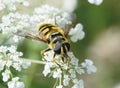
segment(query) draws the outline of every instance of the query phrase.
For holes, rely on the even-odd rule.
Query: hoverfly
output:
[[[51,24],[47,23],[43,23],[45,24],[40,25],[38,29],[37,33],[33,31],[31,32],[27,30],[21,30],[20,32],[20,30],[15,33],[15,34],[23,37],[32,39],[44,42],[45,43],[48,45],[48,48],[44,50],[41,51],[41,54],[44,59],[44,53],[48,51],[52,50],[54,51],[53,60],[58,66],[60,64],[56,61],[55,57],[56,55],[60,55],[62,59],[63,63],[65,60],[66,59],[68,67],[70,63],[70,59],[67,53],[70,49],[70,43],[68,39],[67,38],[68,31],[65,32],[63,29],[56,25]]]

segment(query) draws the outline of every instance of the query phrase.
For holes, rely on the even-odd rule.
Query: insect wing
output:
[[[63,28],[63,30],[65,34],[66,38],[70,30],[73,26],[76,20],[76,18],[75,14],[71,14],[70,19],[69,18],[70,23],[65,26],[65,28]]]
[[[36,40],[41,41],[46,43],[47,42],[49,41],[42,36],[40,36],[38,31],[34,30],[19,30],[15,33],[13,33],[19,36],[27,38]]]

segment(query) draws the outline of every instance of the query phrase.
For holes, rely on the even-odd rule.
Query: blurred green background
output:
[[[99,6],[93,5],[88,3],[87,0],[78,0],[78,5],[75,11],[74,11],[77,17],[76,22],[77,23],[82,23],[84,27],[84,30],[86,35],[84,39],[75,43],[71,43],[71,51],[73,51],[75,55],[75,56],[79,58],[80,62],[84,61],[84,59],[89,58],[93,60],[98,70],[97,73],[90,75],[86,75],[84,76],[85,88],[120,88],[120,41],[120,0],[104,0],[102,4]],[[42,70],[43,72],[43,65],[33,64],[32,65],[29,69],[22,73],[24,73],[25,74],[23,78],[25,83],[26,83],[26,88],[51,88],[54,86],[55,80],[51,78],[47,77],[43,77]],[[44,43],[35,41],[32,41],[28,39],[26,39],[21,43],[19,45],[18,51],[20,51],[24,52],[24,56],[22,56],[26,58],[37,59],[37,60],[41,59],[40,52],[42,50],[46,48],[47,46],[44,45]],[[40,0],[36,0],[34,1],[38,3],[36,4],[40,4],[37,2]],[[34,8],[34,3],[33,6]]]

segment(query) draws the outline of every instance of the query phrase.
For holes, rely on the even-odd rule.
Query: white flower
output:
[[[32,64],[30,63],[32,62],[23,60],[22,63],[22,68],[26,69]]]
[[[0,46],[0,54],[1,52],[6,53],[7,49],[8,50],[6,46]]]
[[[85,32],[84,34],[82,23],[81,25],[80,23],[76,25],[75,28],[72,28],[69,33],[69,34],[71,37],[70,38],[72,42],[77,42],[79,40],[83,39],[85,35]]]
[[[9,69],[10,66],[14,68],[19,71],[21,71],[22,68],[26,69],[27,68],[30,66],[30,62],[26,61],[22,59],[20,59],[20,56],[24,55],[21,53],[23,52],[17,52],[16,49],[17,49],[16,46],[11,45],[10,47],[5,46],[1,46],[0,49],[1,49],[0,56],[2,56],[2,58],[0,60],[1,65],[0,66],[0,71],[3,70],[4,66],[7,66]]]
[[[10,72],[11,74],[10,70],[6,69],[5,72],[2,72],[3,80],[5,82],[7,82],[10,77]]]
[[[80,67],[76,66],[75,69],[77,73],[81,75],[85,73],[85,70]]]
[[[5,5],[1,3],[0,4],[0,11],[4,9],[5,7]]]
[[[25,1],[24,0],[23,5],[27,7],[28,6],[31,4],[27,1]]]
[[[104,1],[102,0],[88,0],[88,2],[92,4],[99,5]]]
[[[61,69],[56,69],[58,70],[54,71],[53,76],[53,78],[61,78],[62,77],[62,73]]]
[[[24,88],[24,83],[19,81],[19,77],[14,77],[16,78],[12,78],[12,81],[9,81],[7,85],[8,85],[8,88]]]
[[[42,24],[45,23],[49,23],[57,25],[61,27],[62,28],[66,29],[66,25],[67,26],[71,24],[73,19],[71,14],[67,12],[61,11],[62,10],[48,5],[42,5],[41,7],[35,8],[35,9],[32,16],[31,15],[30,21],[32,25],[32,26],[37,27]]]
[[[55,87],[57,88],[63,88],[63,86],[61,85],[57,86]]]
[[[70,79],[68,75],[64,75],[63,85],[66,86],[70,85],[69,84]]]
[[[87,73],[90,74],[93,72],[94,74],[97,70],[98,69],[94,66],[92,61],[88,59],[86,59],[85,62],[84,62],[80,65],[83,65],[81,66],[87,68]]]
[[[16,47],[12,45],[12,47],[11,45],[8,49],[10,53],[15,53],[17,48]]]
[[[22,38],[16,35],[14,35],[13,38],[14,42],[20,42],[18,41]]]
[[[70,69],[69,72],[72,78],[76,78],[76,73],[74,69]]]
[[[60,15],[58,15],[54,18],[56,18],[56,24],[62,28],[66,33],[68,31],[66,29],[71,25],[74,18],[73,14],[70,14],[66,12],[64,12]]]
[[[0,0],[0,11],[6,8],[7,10],[11,11],[15,11],[16,9],[16,3],[21,4],[22,2],[24,6],[28,6],[29,5],[25,3],[29,3],[25,0]]]
[[[77,66],[78,66],[78,59],[74,56],[73,52],[68,52],[68,56],[69,56],[71,60],[71,64]]]
[[[74,79],[73,82],[74,84],[72,88],[84,88],[84,85],[83,80]]]
[[[21,71],[21,64],[17,63],[19,62],[14,62],[12,66],[13,67],[18,71]]]
[[[73,12],[75,9],[77,5],[77,0],[64,0],[63,7],[63,9],[67,10],[65,11]]]
[[[53,61],[54,51],[52,50],[49,51],[44,53],[44,56],[43,61],[44,59],[48,61]]]
[[[9,67],[12,65],[12,61],[11,60],[7,60],[9,61],[6,61],[6,66]]]
[[[0,71],[3,70],[6,62],[0,59]]]
[[[1,29],[3,34],[14,33],[18,30],[24,29],[25,28],[30,27],[30,24],[29,19],[30,19],[29,15],[23,14],[25,15],[15,12],[17,13],[10,13],[7,15],[2,17],[2,23],[0,23],[0,29]]]
[[[52,67],[53,63],[47,62],[46,63],[44,67],[43,73],[45,77],[51,72],[50,68]]]

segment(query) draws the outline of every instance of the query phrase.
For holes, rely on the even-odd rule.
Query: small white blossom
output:
[[[74,84],[72,88],[84,88],[84,85],[83,80],[74,79],[73,82]]]
[[[28,6],[31,4],[27,1],[25,1],[24,0],[23,5],[27,7]]]
[[[85,73],[85,70],[80,67],[76,66],[75,69],[77,73],[81,75]]]
[[[75,28],[72,28],[69,33],[69,34],[71,37],[70,38],[72,42],[77,42],[79,40],[83,39],[85,35],[85,32],[84,34],[82,23],[81,25],[80,23],[76,25]]]
[[[64,75],[63,85],[66,86],[70,85],[69,84],[70,79],[68,75]]]
[[[63,88],[63,86],[61,85],[57,86],[55,87],[57,88]]]
[[[53,59],[54,51],[52,50],[49,51],[44,53],[44,56],[43,61],[44,59],[48,61],[53,61]]]
[[[8,50],[6,46],[0,46],[0,54],[1,52],[4,53]]]
[[[14,77],[16,78],[12,78],[12,81],[9,81],[7,85],[8,85],[8,88],[24,88],[24,83],[19,81],[19,77]]]
[[[17,48],[16,47],[12,45],[12,47],[11,45],[8,49],[10,53],[15,53]]]
[[[97,68],[93,65],[93,61],[88,59],[86,59],[84,63],[83,61],[82,65],[81,63],[82,67],[87,68],[87,73],[90,74],[93,72],[94,74],[97,70]]]
[[[45,77],[52,71],[50,69],[53,65],[53,63],[49,62],[47,62],[44,67],[43,73]]]
[[[17,42],[15,43],[19,42],[19,41],[21,38],[19,36],[15,35],[13,37],[14,42]]]
[[[62,77],[62,73],[61,69],[56,69],[58,70],[54,71],[53,76],[53,78],[61,78]]]
[[[32,64],[30,63],[32,62],[23,60],[22,63],[22,68],[26,69]]]
[[[6,69],[5,72],[2,72],[3,80],[4,82],[8,81],[8,80],[10,77],[10,72],[11,74],[10,70]]]
[[[3,70],[6,62],[1,59],[0,60],[0,71]]]
[[[102,0],[88,0],[88,2],[92,4],[99,5],[104,1]]]
[[[11,60],[7,60],[9,61],[6,61],[6,66],[9,67],[12,65],[12,61]]]
[[[70,69],[69,72],[72,78],[76,78],[76,73],[74,69]]]
[[[23,3],[24,6],[28,6],[29,5],[28,3],[29,3],[27,0],[0,0],[0,11],[6,8],[10,11],[15,11],[16,10],[16,3],[20,4]],[[26,4],[27,3],[27,4]]]
[[[73,12],[75,9],[77,5],[77,0],[64,0],[63,7],[63,9],[67,10],[65,11]]]
[[[71,64],[77,66],[78,66],[78,59],[74,56],[73,52],[68,52],[68,55],[71,59]]]
[[[21,64],[17,62],[14,62],[12,66],[13,67],[18,71],[21,71]]]

